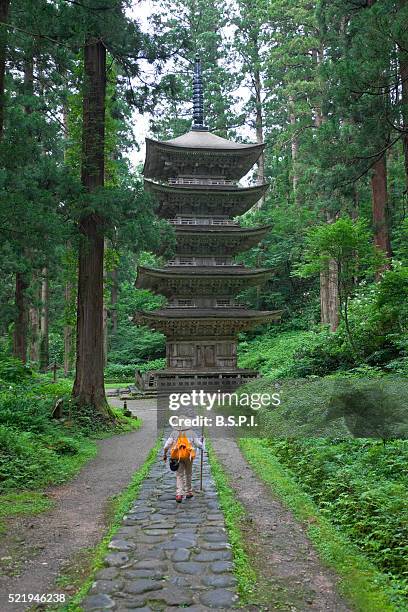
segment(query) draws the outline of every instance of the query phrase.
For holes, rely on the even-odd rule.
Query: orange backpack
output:
[[[171,453],[170,458],[178,461],[191,460],[191,461],[195,458],[196,454],[194,449],[191,443],[187,437],[184,433],[180,433],[176,442],[171,449]]]

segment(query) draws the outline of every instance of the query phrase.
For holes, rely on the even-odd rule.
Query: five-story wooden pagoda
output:
[[[214,135],[204,126],[202,84],[200,59],[196,58],[194,80],[194,106],[193,125],[191,131],[177,138],[165,142],[146,138],[145,189],[153,194],[158,202],[158,215],[173,224],[176,232],[176,256],[162,268],[139,267],[136,286],[168,297],[166,308],[150,312],[135,313],[134,322],[162,332],[166,337],[167,368],[156,373],[163,387],[217,388],[234,387],[256,376],[256,372],[239,369],[237,365],[237,334],[251,327],[278,319],[280,312],[263,312],[251,310],[237,303],[235,297],[244,289],[264,283],[273,273],[268,269],[249,269],[233,260],[235,255],[256,245],[269,231],[269,226],[250,228],[240,226],[235,217],[250,209],[267,191],[267,183],[243,188],[238,181],[255,165],[265,145],[236,143]]]

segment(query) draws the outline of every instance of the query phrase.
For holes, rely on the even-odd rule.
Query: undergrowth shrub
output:
[[[408,595],[407,561],[408,557],[408,475],[406,469],[408,458],[408,441],[402,440],[384,442],[376,440],[358,439],[348,440],[324,439],[284,440],[272,439],[265,442],[267,447],[294,475],[302,487],[314,500],[322,512],[336,525],[376,564],[379,569],[396,581],[399,591]]]
[[[4,385],[8,383],[21,383],[31,378],[33,374],[31,369],[27,366],[23,364],[20,360],[0,352],[0,379]]]
[[[0,424],[0,493],[15,488],[19,488],[28,489],[37,487],[51,480],[55,472],[55,466],[57,457],[53,451],[45,446],[40,440],[36,440],[35,436],[28,432],[20,432],[4,426]]]
[[[127,365],[119,364],[109,364],[105,369],[105,382],[110,383],[119,382],[126,382],[134,380],[136,369],[143,373],[144,372],[152,370],[161,369],[165,367],[166,360],[164,358],[160,358],[138,364]]]

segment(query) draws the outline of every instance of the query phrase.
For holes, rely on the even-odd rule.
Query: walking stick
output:
[[[201,451],[201,455],[200,474],[200,490],[202,493],[203,489],[203,453],[204,451],[202,447]],[[202,444],[203,443],[204,437],[204,422],[202,425],[201,440]]]

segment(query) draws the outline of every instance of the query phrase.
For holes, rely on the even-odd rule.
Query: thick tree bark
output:
[[[68,376],[68,374],[71,370],[73,366],[73,359],[74,337],[74,331],[73,326],[66,322],[64,326],[64,376]],[[73,287],[71,281],[68,280],[65,285],[64,294],[66,307],[68,308],[71,303],[73,291]]]
[[[320,271],[320,297],[321,319],[321,323],[326,325],[330,323],[329,316],[329,288],[329,274],[328,270]]]
[[[20,359],[26,364],[27,356],[28,309],[26,301],[26,292],[28,288],[27,274],[18,270],[15,277],[15,299],[16,315],[14,331],[13,346],[13,354]],[[33,91],[34,73],[34,65],[33,54],[26,56],[24,64],[24,89],[26,94],[32,95]],[[25,111],[27,114],[31,113],[31,108],[28,103],[25,107]]]
[[[100,214],[95,213],[81,218],[79,225],[81,236],[79,251],[77,314],[77,343],[76,376],[73,391],[73,396],[79,406],[89,405],[106,416],[107,410],[104,387],[103,295],[104,249],[104,221]],[[100,40],[88,37],[84,49],[84,83],[81,181],[85,188],[90,192],[104,185],[104,146],[105,124],[106,68],[106,49]]]
[[[20,272],[16,272],[15,295],[15,305],[17,312],[15,322],[13,341],[13,355],[18,358],[24,363],[26,363],[27,357],[27,319],[26,296],[25,294],[28,287],[24,273]]]
[[[40,359],[40,314],[38,305],[39,304],[35,303],[30,306],[28,315],[29,321],[29,343],[28,354],[30,363],[34,363],[38,364]],[[40,300],[39,291],[36,286],[36,293],[38,293],[38,303]]]
[[[74,276],[71,272],[70,261],[71,244],[69,240],[66,245],[67,253],[66,271],[67,275],[64,290],[65,305],[64,320],[64,352],[63,367],[64,375],[66,378],[73,368],[74,362],[75,330],[71,322],[71,314],[70,309],[74,307]],[[68,103],[64,99],[63,108],[63,119],[64,133],[67,140],[69,135],[68,110]],[[67,158],[67,148],[65,144],[64,149],[64,162]]]
[[[327,270],[321,272],[320,279],[321,322],[330,326],[331,331],[335,332],[339,325],[340,309],[339,286],[339,276],[336,261],[332,259],[328,263]],[[314,118],[314,123],[316,128],[320,128],[325,122],[327,118],[323,112],[321,100],[316,103]],[[312,51],[317,67],[322,63],[324,55],[323,43],[319,48]],[[326,212],[326,217],[327,223],[333,223],[336,219],[337,215],[330,212]]]
[[[399,55],[399,64],[401,83],[402,122],[403,132],[402,136],[404,156],[405,175],[406,179],[407,191],[408,193],[408,51],[405,45],[400,44],[398,45]],[[400,10],[404,10],[407,5],[408,0],[400,0],[399,4]]]
[[[376,246],[384,252],[387,258],[391,258],[391,249],[389,233],[388,218],[388,202],[387,179],[387,169],[386,158],[385,154],[373,165],[373,173],[371,178],[372,196],[372,208],[375,239]]]
[[[263,126],[262,99],[262,84],[261,75],[259,69],[256,69],[254,75],[255,96],[256,104],[256,117],[255,121],[256,133],[256,140],[259,145],[264,142]],[[257,183],[264,183],[265,179],[265,156],[263,152],[258,159],[257,178]],[[255,207],[259,210],[264,204],[265,198],[264,195]]]
[[[330,325],[331,331],[336,331],[339,324],[339,309],[340,307],[338,285],[338,272],[336,262],[332,259],[329,263],[327,270],[321,272],[320,277],[320,294],[321,316],[321,323],[323,324]]]
[[[44,268],[42,272],[41,289],[41,308],[40,329],[41,333],[40,356],[40,370],[45,371],[49,364],[49,284],[48,269]]]
[[[339,281],[338,273],[338,269],[336,261],[332,260],[329,262],[328,283],[328,320],[330,327],[332,331],[336,331],[339,324],[339,317],[340,305],[338,281]]]
[[[29,359],[30,363],[38,363],[40,356],[40,320],[38,307],[32,305],[29,310],[29,326],[30,330],[29,337],[30,335],[29,350]]]
[[[118,275],[116,267],[111,273],[111,306],[110,315],[112,326],[112,333],[115,334],[117,333],[118,325],[117,309],[118,293]]]
[[[0,28],[0,140],[2,139],[4,124],[4,116],[5,100],[4,96],[5,92],[5,77],[6,67],[7,45],[7,29],[5,25],[1,25]],[[7,24],[10,4],[10,0],[0,0],[0,22],[3,24]]]
[[[104,293],[103,316],[103,357],[104,369],[107,365],[108,351],[108,312],[107,293],[106,289],[108,280],[108,273],[104,265]],[[108,243],[106,238],[104,244],[105,251],[108,247]]]
[[[336,331],[339,324],[339,318],[340,308],[338,268],[335,260],[330,260],[328,263],[327,270],[322,271],[320,275],[320,294],[321,316],[321,323],[330,325],[331,331]],[[328,213],[326,215],[327,223],[333,223],[336,219],[335,215]]]

